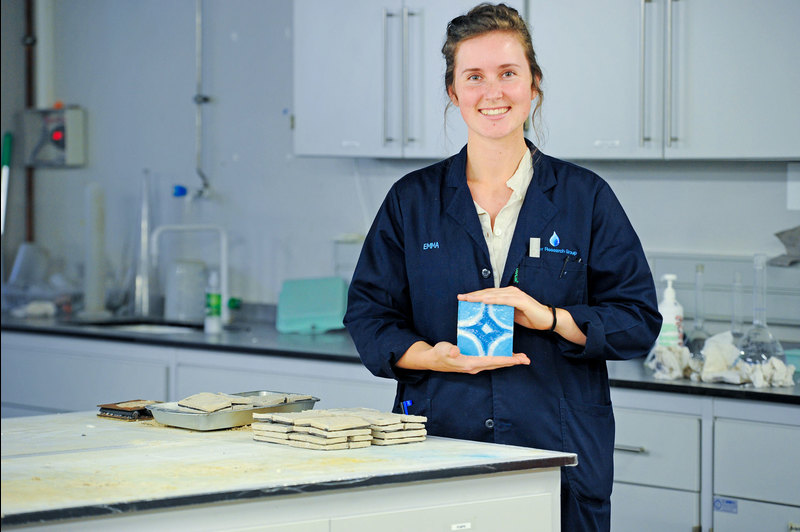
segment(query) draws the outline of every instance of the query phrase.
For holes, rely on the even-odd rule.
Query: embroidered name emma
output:
[[[439,247],[439,242],[438,241],[436,242],[423,243],[423,250],[438,249]]]

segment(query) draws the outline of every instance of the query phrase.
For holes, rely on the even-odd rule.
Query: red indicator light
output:
[[[62,141],[64,137],[64,133],[63,130],[57,129],[56,128],[51,134],[52,141],[57,142],[58,142]]]

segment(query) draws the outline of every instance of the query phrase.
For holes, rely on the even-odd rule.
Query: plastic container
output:
[[[677,300],[673,283],[678,277],[674,274],[664,274],[661,279],[667,283],[661,302],[660,301],[658,308],[663,320],[660,332],[656,342],[657,345],[668,347],[671,346],[683,346],[684,335],[683,334],[683,307]]]
[[[204,325],[204,332],[207,334],[219,334],[222,330],[222,320],[221,316],[222,306],[222,299],[220,291],[220,283],[219,274],[215,269],[209,273],[208,284],[206,291],[206,299]]]

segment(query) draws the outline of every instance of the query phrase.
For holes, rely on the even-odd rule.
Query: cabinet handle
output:
[[[646,79],[645,68],[646,64],[645,60],[646,48],[646,12],[645,5],[653,0],[641,0],[640,27],[640,88],[639,101],[640,105],[639,124],[639,145],[644,147],[644,143],[651,141],[650,137],[646,135],[645,131],[646,95]]]
[[[405,146],[417,140],[409,136],[409,116],[410,112],[409,105],[409,75],[410,71],[409,64],[409,56],[410,52],[409,39],[409,17],[418,15],[418,13],[411,11],[405,6],[402,11],[402,46],[403,50],[402,63],[402,74],[403,78],[402,83],[402,96],[403,106],[402,111],[403,115],[402,132],[402,144]]]
[[[647,453],[647,451],[644,447],[640,446],[633,446],[621,444],[614,444],[614,450],[617,451],[628,452],[632,453],[643,454]]]
[[[388,18],[397,16],[384,8],[382,21],[383,25],[383,48],[384,61],[383,76],[384,80],[383,95],[383,141],[384,145],[394,141],[395,139],[389,136],[388,131],[388,109],[389,63],[388,50],[389,46],[388,37]]]
[[[667,147],[671,147],[673,141],[677,141],[678,137],[673,137],[672,132],[672,120],[673,94],[672,85],[673,63],[673,9],[672,5],[675,0],[667,0],[667,30],[668,34],[667,39],[667,97],[666,120],[666,143]]]

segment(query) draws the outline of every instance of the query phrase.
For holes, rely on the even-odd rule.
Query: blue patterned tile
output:
[[[513,356],[513,327],[514,311],[513,307],[505,305],[489,305],[482,303],[459,301],[458,312],[457,345],[462,354],[472,356]]]

